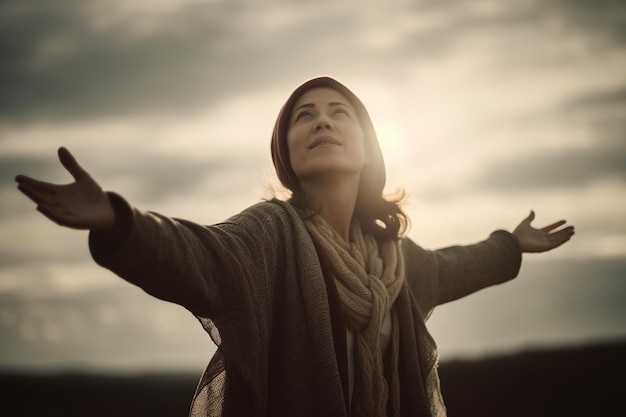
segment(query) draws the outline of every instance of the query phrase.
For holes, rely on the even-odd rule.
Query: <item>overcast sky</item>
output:
[[[389,192],[403,187],[409,196],[405,209],[411,218],[410,237],[426,248],[477,242],[499,227],[510,230],[534,208],[537,227],[564,218],[576,225],[577,235],[565,246],[547,254],[525,256],[520,279],[439,308],[428,322],[445,359],[538,347],[574,344],[626,337],[626,54],[626,9],[620,1],[596,0],[426,1],[338,2],[119,0],[2,0],[0,10],[0,367],[48,368],[69,366],[119,370],[152,368],[200,370],[208,361],[214,346],[192,315],[182,308],[153,299],[92,262],[83,232],[61,229],[38,214],[31,203],[16,190],[13,178],[20,173],[52,181],[70,181],[55,157],[58,146],[67,146],[105,189],[118,192],[138,207],[207,224],[218,222],[267,196],[276,183],[269,153],[271,129],[283,101],[298,84],[316,75],[330,75],[347,84],[365,103],[374,121],[386,160]]]

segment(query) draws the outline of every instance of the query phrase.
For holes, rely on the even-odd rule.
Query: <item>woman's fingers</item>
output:
[[[53,184],[37,180],[33,178],[23,175],[18,175],[15,179],[17,183],[21,186],[22,185],[27,185],[32,188],[37,190],[38,192],[47,193],[53,193],[56,186]]]
[[[565,220],[561,220],[557,222],[556,222],[541,229],[544,232],[550,232],[555,229],[561,226],[567,222]]]
[[[41,183],[33,179],[34,182],[20,182],[17,188],[24,194],[32,201],[37,204],[53,204],[55,201],[55,194],[51,188],[36,183]]]
[[[564,238],[569,239],[575,232],[574,226],[570,226],[557,232],[553,234],[552,235],[558,239],[560,239]]]
[[[561,245],[571,239],[571,237],[575,234],[573,225],[554,233],[549,234],[549,238],[550,242],[556,247]]]
[[[89,177],[89,175],[78,163],[74,157],[67,148],[61,147],[58,151],[59,160],[66,169],[72,176],[76,181]]]

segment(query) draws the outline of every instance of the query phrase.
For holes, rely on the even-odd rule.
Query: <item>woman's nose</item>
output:
[[[333,128],[333,126],[331,122],[327,116],[325,115],[320,115],[317,120],[314,126],[314,131],[318,131],[323,129],[327,129],[329,130]]]

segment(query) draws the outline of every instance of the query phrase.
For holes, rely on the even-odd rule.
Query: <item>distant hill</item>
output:
[[[626,416],[626,342],[570,349],[531,351],[514,355],[494,357],[479,360],[443,362],[440,367],[442,389],[450,417],[529,417]],[[78,416],[153,417],[186,416],[199,374],[154,374],[138,376],[123,376],[72,374],[43,375],[10,373],[0,373],[1,416],[56,416],[73,417]]]
[[[456,361],[443,363],[440,368],[441,385],[449,417],[488,417],[492,416],[509,417],[597,417],[626,417],[626,342],[569,349],[531,351],[509,356],[503,356],[473,361]]]

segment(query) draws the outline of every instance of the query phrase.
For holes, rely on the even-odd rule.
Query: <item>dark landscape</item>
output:
[[[477,417],[592,416],[626,416],[626,341],[615,343],[574,348],[530,351],[512,355],[487,358],[479,360],[443,361],[440,367],[442,389],[450,417]],[[191,398],[201,371],[196,374],[146,374],[138,376],[105,375],[70,373],[66,374],[0,373],[0,387],[2,395],[1,416],[89,416],[93,417],[104,416],[186,416]]]

